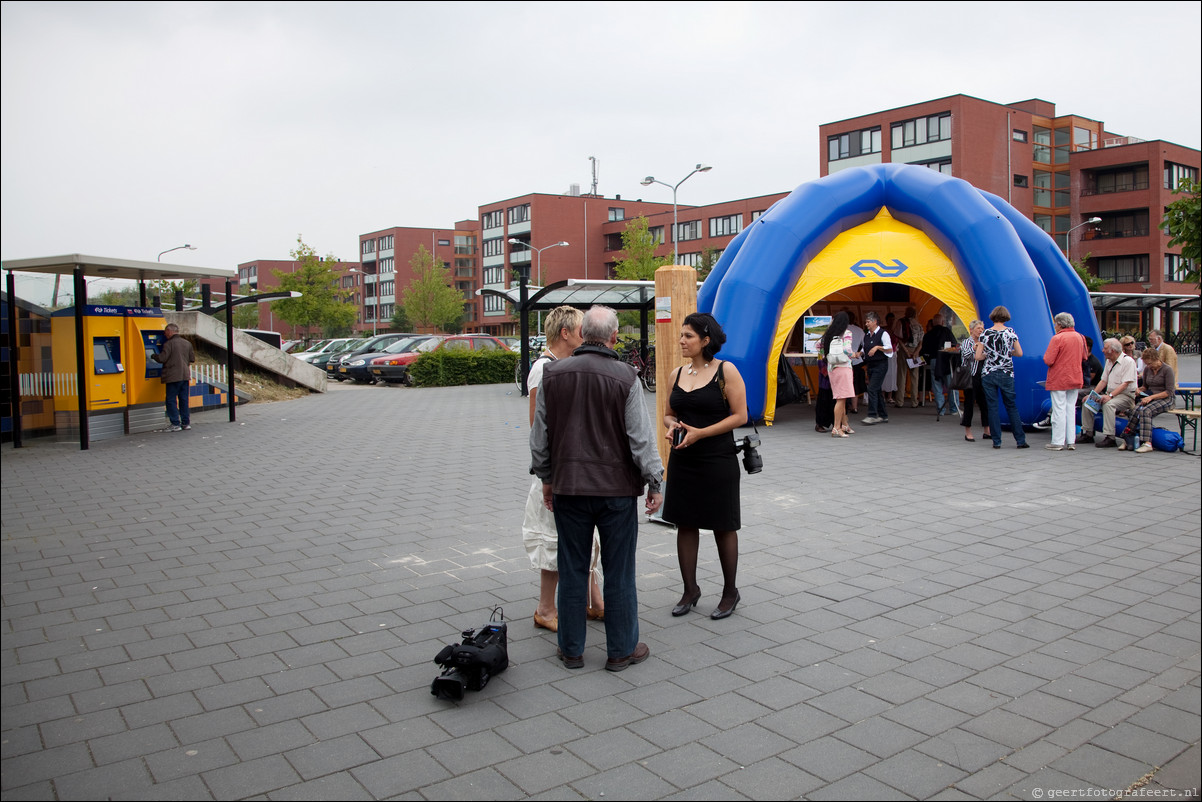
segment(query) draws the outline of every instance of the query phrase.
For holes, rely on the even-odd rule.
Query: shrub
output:
[[[519,353],[499,350],[485,351],[440,350],[422,354],[408,369],[415,385],[424,387],[506,383],[513,381]]]

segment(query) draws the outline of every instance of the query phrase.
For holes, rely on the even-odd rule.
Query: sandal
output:
[[[847,426],[845,426],[842,430],[846,435],[854,434],[854,430]]]
[[[832,431],[831,436],[835,438],[845,438],[849,436],[841,431]]]

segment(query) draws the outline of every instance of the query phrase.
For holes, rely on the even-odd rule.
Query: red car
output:
[[[510,350],[502,340],[490,335],[465,335],[433,336],[419,344],[409,351],[373,359],[368,368],[370,373],[379,381],[389,383],[401,383],[411,387],[413,382],[408,369],[422,354],[441,349],[466,350]]]

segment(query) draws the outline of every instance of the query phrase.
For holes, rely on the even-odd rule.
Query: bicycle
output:
[[[648,392],[655,393],[657,380],[656,373],[655,348],[654,343],[647,346],[647,359],[643,361],[639,340],[622,344],[619,354],[622,361],[635,368],[638,378]]]

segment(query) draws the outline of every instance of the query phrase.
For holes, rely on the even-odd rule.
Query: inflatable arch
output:
[[[1075,317],[1078,331],[1093,338],[1095,351],[1101,355],[1101,337],[1086,288],[1050,236],[999,197],[981,191],[966,182],[920,166],[884,164],[846,170],[803,185],[771,208],[731,242],[698,293],[698,309],[715,315],[729,336],[722,355],[736,364],[746,380],[751,418],[772,422],[775,414],[776,368],[790,330],[809,307],[845,287],[881,282],[904,284],[926,292],[947,304],[962,321],[986,317],[996,305],[1008,307],[1025,354],[1014,361],[1018,410],[1024,424],[1038,420],[1046,394],[1037,383],[1047,375],[1041,356],[1054,331],[1052,315],[1065,310]]]

